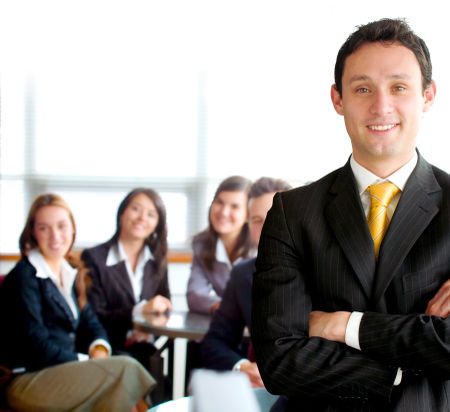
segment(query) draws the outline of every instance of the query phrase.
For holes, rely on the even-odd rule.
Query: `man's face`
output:
[[[272,205],[273,199],[275,192],[267,193],[255,198],[251,198],[248,203],[249,223],[250,234],[252,242],[256,247],[258,245],[262,229],[266,216]]]
[[[344,116],[345,124],[352,143],[353,155],[358,162],[373,172],[380,162],[400,167],[411,159],[416,145],[416,140],[423,112],[428,111],[434,101],[435,91],[434,83],[423,92],[422,87],[422,78],[419,64],[414,54],[407,48],[397,43],[388,45],[377,42],[364,44],[346,59],[342,80],[342,96],[332,87],[332,99],[336,112]]]

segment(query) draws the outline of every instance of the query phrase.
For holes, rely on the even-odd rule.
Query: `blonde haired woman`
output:
[[[36,198],[30,209],[26,223],[20,238],[21,259],[7,276],[0,290],[0,327],[3,332],[0,342],[0,363],[17,372],[5,388],[5,399],[10,407],[22,411],[107,410],[111,411],[146,410],[141,400],[154,385],[154,380],[139,363],[127,357],[109,357],[110,347],[104,330],[86,300],[82,284],[75,282],[77,271],[69,265],[67,258],[75,241],[76,227],[72,212],[65,201],[56,194],[45,194]]]

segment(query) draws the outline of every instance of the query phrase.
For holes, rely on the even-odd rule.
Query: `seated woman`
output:
[[[207,333],[203,339],[201,349],[202,363],[204,367],[217,370],[233,370],[245,373],[253,387],[264,386],[257,366],[254,359],[252,345],[243,345],[245,327],[249,332],[251,327],[252,293],[252,284],[256,258],[252,258],[243,261],[233,267],[220,307],[214,314]],[[255,247],[258,247],[261,231],[268,212],[272,205],[273,198],[276,192],[281,192],[292,188],[285,180],[263,177],[254,182],[249,193],[248,207],[250,236]]]
[[[145,410],[146,405],[139,401],[154,386],[155,381],[139,363],[128,357],[109,357],[110,348],[105,331],[87,302],[82,278],[76,279],[77,272],[65,259],[74,244],[76,230],[73,215],[63,199],[53,194],[45,194],[36,198],[31,208],[19,242],[22,257],[6,278],[0,290],[0,326],[2,333],[0,344],[0,363],[17,372],[4,388],[6,401],[11,408],[22,411],[63,411],[67,410],[118,411]]]
[[[126,195],[120,204],[117,212],[116,231],[111,239],[105,243],[83,251],[82,258],[90,272],[92,283],[88,295],[95,312],[106,329],[114,352],[121,352],[125,351],[140,361],[144,366],[149,367],[149,358],[155,351],[151,336],[134,330],[132,321],[133,313],[137,311],[150,312],[164,312],[171,309],[170,295],[167,270],[167,236],[166,211],[162,199],[154,190],[146,188],[136,188]]]
[[[187,298],[189,309],[195,312],[207,314],[215,311],[219,305],[227,283],[229,279],[232,266],[242,259],[254,256],[256,251],[251,245],[247,220],[247,200],[251,182],[246,178],[239,176],[231,176],[220,183],[215,194],[209,210],[209,224],[208,228],[195,236],[192,243],[193,253],[193,260],[187,290]]]

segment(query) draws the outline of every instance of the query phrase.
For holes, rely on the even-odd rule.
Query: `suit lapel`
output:
[[[78,321],[75,318],[70,308],[62,294],[61,294],[52,280],[48,279],[44,279],[43,286],[44,284],[45,295],[54,302],[56,306],[60,308],[72,325],[73,329],[76,329]]]
[[[97,254],[96,258],[101,265],[105,265],[111,282],[119,285],[124,292],[127,297],[131,302],[135,303],[134,293],[132,287],[128,274],[126,267],[125,261],[121,261],[115,264],[109,265],[106,266],[109,251],[111,247],[116,247],[117,241],[112,239],[102,245],[102,247],[95,251],[94,256]]]
[[[372,242],[365,219],[359,195],[356,188],[357,186],[349,163],[349,161],[338,176],[330,191],[332,199],[325,209],[325,213],[327,220],[335,235],[337,240],[360,282],[367,298],[370,298],[372,286],[376,265]]]
[[[144,272],[143,285],[141,295],[141,299],[148,299],[155,295],[155,289],[157,286],[157,282],[154,281],[153,278],[155,271],[156,271],[154,261],[150,259],[146,263],[144,267]]]
[[[439,210],[438,201],[440,197],[434,194],[440,193],[441,189],[435,178],[431,167],[424,159],[419,156],[419,160],[405,187],[396,210],[382,244],[380,252],[373,298],[378,303],[392,279],[415,243]]]
[[[118,283],[128,297],[133,302],[135,302],[134,294],[130,280],[128,274],[124,260],[114,265],[110,266],[111,281]]]

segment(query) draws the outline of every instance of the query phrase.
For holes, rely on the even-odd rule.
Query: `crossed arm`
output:
[[[345,335],[348,321],[351,314],[350,312],[340,311],[330,313],[319,311],[311,311],[309,319],[309,337],[319,337],[338,342],[345,343]],[[431,316],[435,316],[445,318],[449,316],[450,312],[450,280],[447,280],[441,287],[434,297],[429,301],[426,309],[425,314]]]
[[[342,257],[342,248],[328,228],[328,221],[319,217],[299,216],[296,209],[304,199],[292,192],[274,197],[273,206],[267,217],[259,245],[256,274],[253,279],[252,335],[259,368],[267,390],[290,396],[299,396],[336,399],[360,397],[371,399],[389,399],[399,368],[409,376],[417,372],[427,378],[447,380],[450,375],[449,347],[446,342],[450,321],[442,317],[450,307],[450,281],[429,301],[408,301],[405,309],[396,314],[367,311],[362,316],[358,335],[361,351],[344,343],[347,324],[353,309],[370,307],[362,290],[361,279],[354,275],[354,271]],[[392,288],[399,288],[396,296],[402,300],[401,279],[394,278]],[[421,302],[426,313],[407,313],[410,306],[418,307]],[[437,274],[431,278],[435,282],[440,279]],[[331,312],[342,308],[344,311]]]

